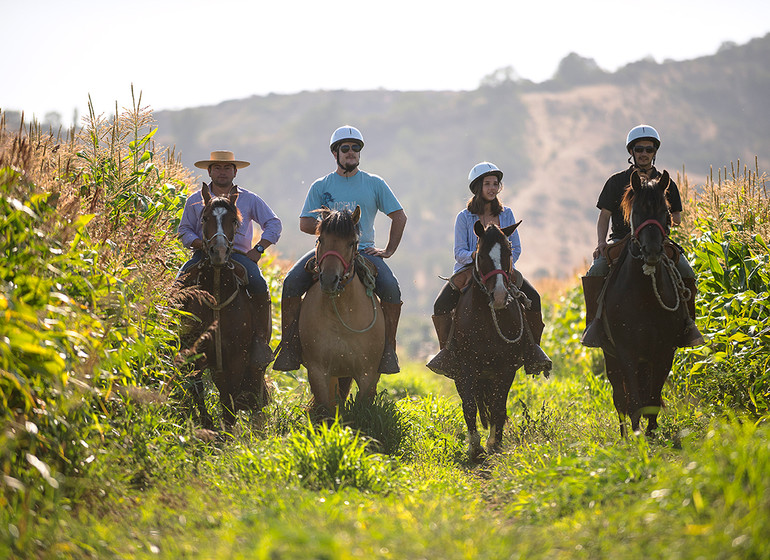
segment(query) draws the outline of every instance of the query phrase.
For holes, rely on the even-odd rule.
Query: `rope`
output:
[[[664,253],[661,258],[663,266],[663,272],[666,273],[674,288],[676,301],[672,307],[666,305],[663,301],[658,289],[656,275],[655,276],[656,266],[645,264],[642,266],[644,274],[650,276],[652,285],[656,298],[662,309],[669,311],[674,311],[678,310],[682,301],[687,301],[691,298],[691,293],[689,289],[685,287],[683,280],[674,262]]]
[[[377,308],[374,290],[375,286],[375,277],[364,257],[357,252],[353,260],[354,265],[351,268],[351,279],[359,270],[363,270],[363,274],[358,276],[364,286],[367,295],[370,299],[372,303],[373,313],[373,318],[370,324],[363,329],[355,329],[346,324],[339,313],[336,303],[336,301],[344,287],[340,290],[332,294],[329,294],[336,317],[345,328],[351,332],[356,333],[363,333],[367,332],[373,328],[377,319]]]

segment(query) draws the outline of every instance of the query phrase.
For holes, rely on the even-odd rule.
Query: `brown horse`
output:
[[[460,372],[455,377],[456,388],[461,399],[464,417],[469,433],[469,458],[474,461],[484,454],[476,424],[477,410],[484,428],[489,427],[489,436],[486,447],[488,452],[498,451],[502,447],[504,425],[507,418],[506,403],[516,371],[524,364],[524,354],[534,342],[524,315],[524,309],[529,303],[525,295],[516,287],[512,277],[511,245],[508,239],[520,222],[502,229],[491,223],[485,230],[480,221],[473,226],[478,239],[471,285],[462,295],[456,308],[454,323],[454,354],[457,358]]]
[[[355,212],[321,209],[321,220],[317,228],[317,240],[315,262],[319,280],[312,285],[304,297],[299,318],[299,328],[302,347],[302,360],[307,369],[315,407],[328,414],[346,398],[354,378],[358,386],[358,397],[371,401],[375,396],[379,377],[378,368],[384,347],[385,333],[384,320],[380,303],[373,291],[373,279],[369,287],[363,283],[357,269],[366,266],[366,261],[358,253],[360,207],[356,207]]]
[[[227,197],[212,197],[205,183],[202,192],[205,206],[202,215],[205,256],[188,274],[187,284],[197,285],[200,297],[186,296],[183,309],[195,317],[197,321],[187,321],[182,343],[189,353],[202,354],[195,362],[196,371],[193,381],[193,394],[203,427],[213,429],[214,424],[205,406],[202,378],[202,372],[206,367],[211,371],[214,383],[219,391],[225,428],[233,427],[237,410],[261,410],[269,401],[265,377],[265,364],[257,364],[258,356],[264,354],[263,342],[257,335],[256,319],[251,312],[248,295],[245,289],[246,273],[230,259],[235,233],[243,220],[236,206],[237,192]]]
[[[603,304],[603,322],[608,342],[602,347],[605,359],[607,374],[613,388],[613,401],[619,417],[621,437],[627,436],[625,416],[630,416],[632,429],[638,433],[642,416],[648,419],[646,434],[651,436],[657,428],[657,416],[662,404],[661,396],[662,388],[671,368],[678,335],[682,332],[689,317],[686,302],[693,295],[685,286],[673,260],[664,251],[668,236],[669,210],[666,193],[671,178],[666,171],[657,180],[643,181],[637,172],[632,175],[630,187],[625,191],[622,206],[626,220],[631,226],[632,235],[608,277]]]

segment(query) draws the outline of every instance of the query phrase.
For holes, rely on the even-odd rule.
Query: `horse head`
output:
[[[207,257],[213,266],[218,267],[224,266],[228,262],[236,233],[242,222],[242,217],[236,206],[238,195],[236,191],[227,197],[212,197],[207,185],[204,184],[202,191],[204,207],[201,217],[203,228],[203,235],[204,249]]]
[[[362,212],[358,205],[352,213],[347,209],[337,211],[324,207],[319,210],[321,219],[317,227],[316,264],[319,274],[319,283],[322,291],[331,294],[339,292],[345,285],[354,273],[354,260],[357,253],[360,234],[358,223]]]
[[[508,238],[515,230],[521,222],[512,225],[502,229],[493,223],[484,228],[479,220],[474,225],[474,231],[478,238],[477,249],[475,255],[475,270],[476,278],[483,291],[489,295],[490,305],[493,309],[504,309],[510,301],[510,294],[508,288],[510,281],[509,276],[512,270],[512,252],[510,242]]]
[[[664,253],[664,243],[668,236],[669,208],[666,192],[670,183],[670,176],[665,170],[660,177],[650,180],[643,180],[635,170],[631,177],[631,186],[625,192],[622,203],[623,212],[626,220],[631,226],[633,243],[639,248],[640,256],[647,265],[654,266],[659,262]]]

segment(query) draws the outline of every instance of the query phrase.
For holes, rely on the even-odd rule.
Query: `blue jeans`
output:
[[[384,259],[361,252],[360,255],[376,266],[378,272],[375,284],[375,292],[382,301],[388,303],[401,303],[401,293],[398,281],[390,269],[385,263]],[[315,255],[315,250],[311,250],[296,262],[290,270],[284,280],[282,297],[292,297],[303,296],[313,283],[313,276],[305,270],[305,266],[309,259]]]
[[[264,293],[268,292],[268,286],[260,271],[258,264],[242,253],[233,251],[231,254],[231,259],[243,265],[247,271],[248,277],[248,289],[251,294]],[[199,250],[194,252],[190,260],[183,264],[177,276],[177,278],[205,258],[205,254],[203,250]]]

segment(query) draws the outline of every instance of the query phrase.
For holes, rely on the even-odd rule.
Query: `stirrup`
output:
[[[590,324],[586,329],[581,339],[581,344],[587,347],[601,348],[608,343],[608,340],[602,324],[601,319],[597,317]]]
[[[695,322],[691,318],[680,338],[679,347],[692,347],[704,345],[705,341]]]
[[[456,379],[460,371],[457,361],[452,351],[446,348],[439,351],[426,365],[430,370],[437,374],[443,375],[451,379]]]
[[[391,374],[400,373],[400,368],[397,356],[394,348],[386,344],[378,369],[378,373]]]
[[[534,347],[530,355],[525,358],[525,371],[527,375],[537,376],[538,374],[542,374],[545,378],[549,377],[552,366],[552,362],[539,345]]]

